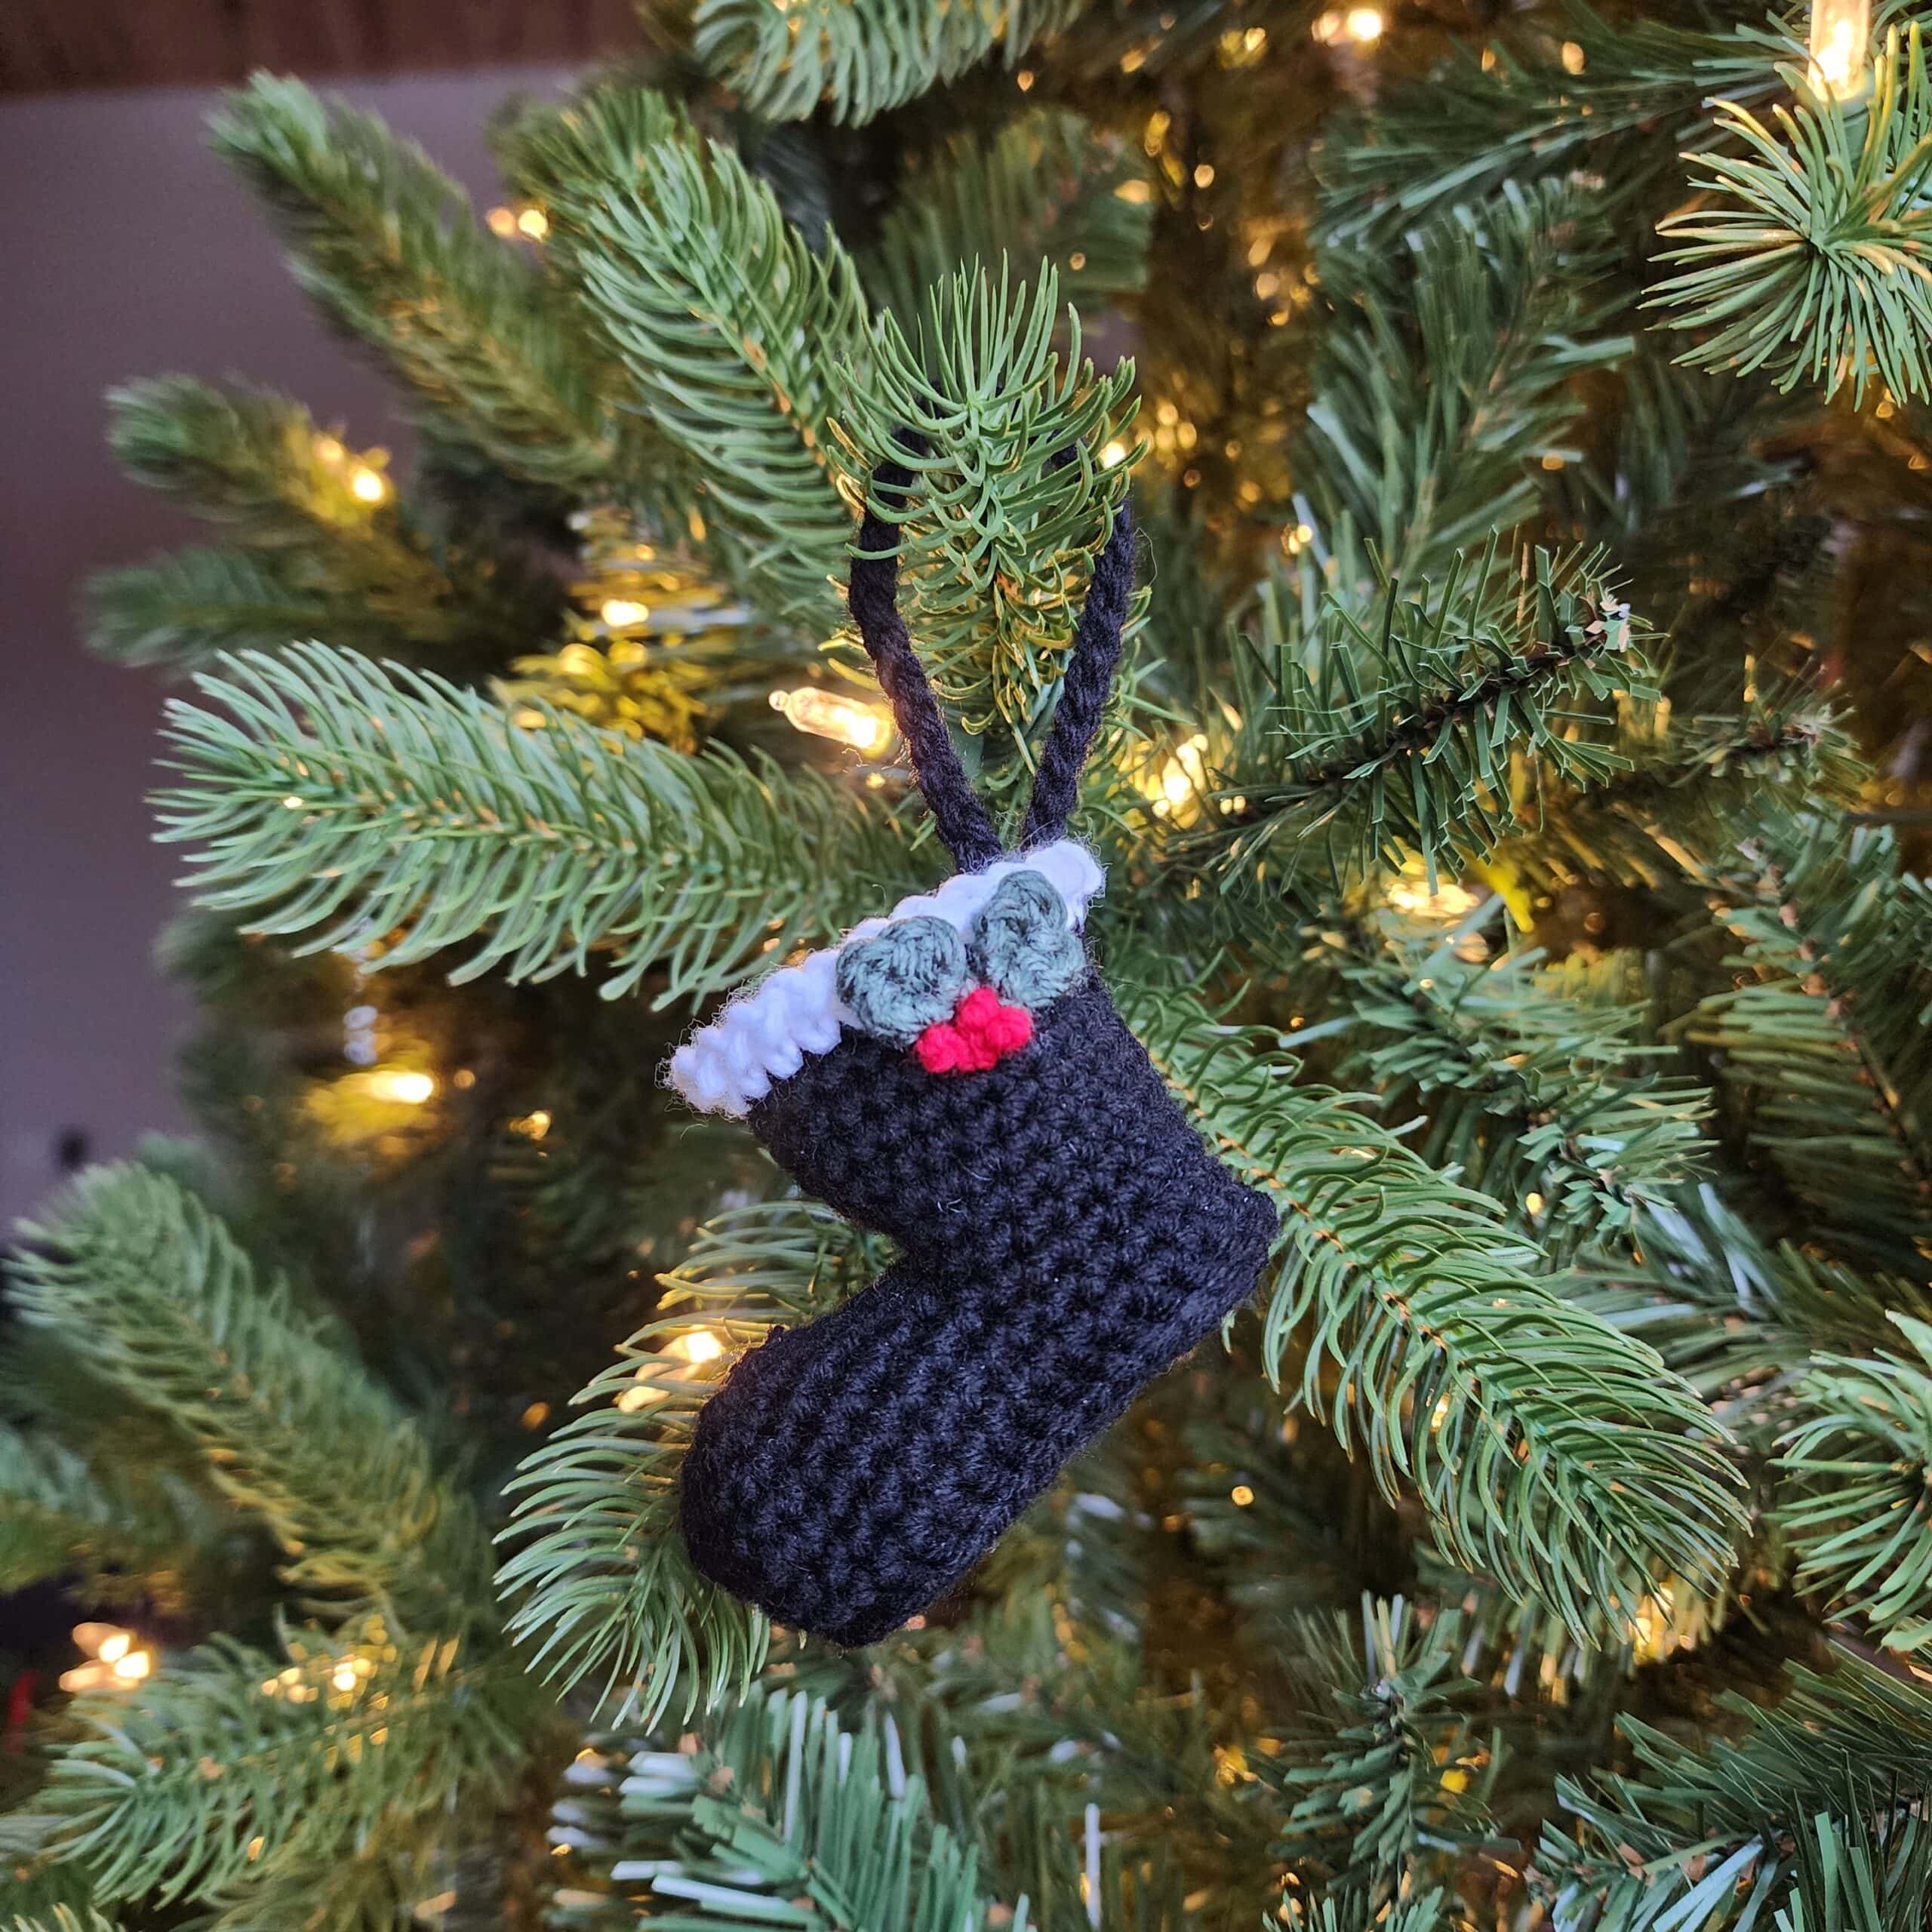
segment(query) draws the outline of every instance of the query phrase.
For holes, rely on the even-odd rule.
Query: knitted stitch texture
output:
[[[878,1639],[933,1601],[974,1565],[1075,1451],[1116,1418],[1146,1381],[1173,1364],[1252,1291],[1277,1226],[1273,1204],[1228,1172],[1192,1128],[1092,974],[1040,1013],[1032,1041],[983,1072],[936,1076],[889,1040],[851,1032],[752,1106],[749,1124],[789,1172],[850,1219],[894,1236],[904,1254],[878,1281],[818,1322],[777,1334],[739,1362],[701,1412],[682,1477],[682,1533],[697,1567],[785,1624],[854,1646]]]

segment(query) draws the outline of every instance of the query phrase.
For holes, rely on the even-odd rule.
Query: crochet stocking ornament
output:
[[[976,1564],[1073,1454],[1251,1292],[1277,1227],[1275,1208],[1215,1159],[1177,1106],[1088,961],[1079,930],[1103,876],[1092,856],[1063,835],[1119,653],[1133,574],[1133,529],[1124,506],[1097,563],[1017,851],[1005,852],[962,769],[897,608],[896,534],[869,513],[851,574],[850,604],[958,874],[762,983],[678,1050],[671,1078],[697,1108],[742,1117],[798,1182],[854,1222],[892,1236],[903,1256],[872,1284],[817,1321],[775,1334],[736,1364],[701,1411],[681,1475],[681,1531],[696,1567],[784,1624],[852,1646],[877,1640],[928,1606]],[[897,498],[912,478],[888,464],[875,485]]]

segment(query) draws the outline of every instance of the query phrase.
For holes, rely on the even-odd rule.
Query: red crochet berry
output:
[[[915,1042],[915,1052],[925,1070],[932,1074],[986,1071],[1006,1055],[1027,1044],[1033,1035],[1032,1015],[1024,1008],[1004,1004],[992,988],[980,986],[972,989],[961,1000],[951,1020],[937,1022],[926,1028]]]

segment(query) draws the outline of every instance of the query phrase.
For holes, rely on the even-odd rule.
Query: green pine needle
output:
[[[457,1638],[398,1648],[380,1631],[345,1631],[342,1651],[298,1646],[291,1663],[223,1636],[162,1666],[134,1690],[85,1693],[72,1707],[79,1735],[58,1751],[35,1807],[60,1823],[50,1844],[56,1858],[85,1865],[101,1897],[169,1901],[219,1894],[289,1859],[309,1863],[349,1854],[365,1837],[414,1815],[433,1817],[457,1796],[500,1795],[511,1786],[540,1733],[543,1700],[512,1662],[472,1656]],[[353,1654],[369,1669],[347,1672],[338,1660]]]
[[[52,1329],[130,1404],[163,1414],[195,1444],[209,1482],[268,1527],[283,1552],[285,1577],[335,1614],[369,1601],[394,1601],[405,1615],[488,1627],[494,1616],[486,1592],[485,1546],[466,1502],[438,1475],[425,1439],[393,1399],[296,1308],[285,1282],[262,1278],[223,1224],[179,1183],[134,1165],[90,1169],[37,1224],[23,1225],[29,1247],[14,1266],[12,1298],[23,1321]]]
[[[1232,746],[1212,773],[1212,795],[1199,828],[1171,841],[1180,861],[1212,860],[1229,878],[1291,883],[1306,869],[1342,884],[1379,861],[1398,866],[1411,851],[1423,855],[1432,888],[1443,860],[1486,857],[1515,830],[1526,805],[1517,795],[1517,761],[1528,761],[1532,783],[1572,788],[1601,783],[1629,765],[1614,741],[1620,705],[1655,697],[1629,610],[1614,597],[1595,556],[1534,552],[1515,574],[1501,566],[1494,539],[1479,557],[1456,557],[1440,586],[1423,581],[1411,592],[1385,578],[1373,597],[1326,591],[1298,614],[1278,591],[1259,611],[1263,641],[1241,645],[1235,697],[1243,722]]]
[[[680,1309],[641,1330],[576,1399],[588,1411],[564,1426],[525,1461],[510,1488],[518,1497],[499,1583],[514,1602],[511,1629],[533,1644],[534,1668],[567,1685],[597,1681],[600,1703],[648,1727],[669,1710],[686,1717],[742,1697],[764,1660],[770,1632],[763,1615],[696,1573],[676,1528],[678,1478],[698,1413],[718,1377],[776,1325],[793,1325],[826,1310],[869,1278],[878,1251],[822,1208],[792,1200],[732,1211],[701,1229],[684,1265],[665,1277],[662,1305]],[[666,1345],[702,1328],[723,1350],[701,1361],[666,1354]]]
[[[959,5],[934,5],[927,0],[889,0],[858,6],[847,0],[804,0],[780,11],[765,0],[699,0],[694,20],[694,46],[699,57],[740,94],[746,106],[768,120],[802,120],[814,114],[823,100],[835,122],[863,122],[968,71],[1001,43],[1011,66],[1038,38],[1064,25],[1079,11],[1085,0],[959,0]]]
[[[158,798],[163,838],[196,844],[190,879],[202,903],[248,918],[251,929],[300,938],[303,950],[375,949],[369,963],[405,965],[472,940],[479,943],[451,977],[460,982],[495,971],[514,980],[587,970],[594,952],[608,970],[601,989],[614,998],[661,974],[660,1004],[734,986],[799,945],[823,942],[920,878],[889,808],[811,771],[795,775],[714,749],[694,755],[596,731],[566,712],[541,709],[541,728],[525,728],[506,706],[435,678],[304,645],[274,660],[254,654],[223,660],[223,675],[197,681],[222,712],[173,703],[168,714],[180,782]]]
[[[1560,1298],[1537,1275],[1535,1251],[1506,1231],[1495,1203],[1437,1174],[1387,1131],[1322,1090],[1298,1088],[1299,1061],[1240,1029],[1219,1025],[1189,996],[1126,992],[1122,1011],[1211,1139],[1281,1206],[1282,1233],[1263,1311],[1263,1362],[1276,1379],[1294,1343],[1306,1347],[1298,1399],[1328,1423],[1345,1449],[1365,1452],[1379,1486],[1393,1500],[1404,1482],[1418,1491],[1445,1553],[1522,1598],[1540,1597],[1584,1642],[1633,1620],[1652,1579],[1666,1572],[1708,1585],[1722,1577],[1743,1517],[1719,1432],[1704,1405],[1648,1349]]]
[[[461,188],[375,118],[316,95],[298,82],[261,75],[229,95],[212,123],[214,151],[259,192],[289,241],[295,277],[332,324],[376,349],[437,414],[441,429],[510,474],[550,488],[579,492],[609,489],[620,454],[620,417],[598,386],[597,361],[569,312],[515,253],[478,225]]]
[[[1057,681],[1098,551],[1129,487],[1124,440],[1134,412],[1131,361],[1102,377],[1081,355],[1078,316],[1066,310],[1071,337],[1063,355],[1054,341],[1061,312],[1057,272],[1046,266],[1032,288],[1011,284],[1004,263],[996,282],[983,268],[961,272],[934,288],[914,340],[887,314],[875,322],[868,372],[854,366],[840,417],[841,454],[854,493],[866,490],[880,456],[896,451],[915,480],[903,508],[873,497],[872,506],[900,531],[902,598],[936,689],[960,711],[965,729],[1017,736],[1040,715]],[[900,451],[896,437],[909,426],[925,437],[923,451]]]
[[[1918,1361],[1897,1355],[1864,1360],[1821,1355],[1798,1382],[1797,1394],[1814,1411],[1785,1434],[1779,1466],[1787,1479],[1775,1516],[1797,1552],[1799,1586],[1829,1595],[1835,1610],[1863,1616],[1895,1651],[1917,1651],[1932,1637],[1932,1324],[1899,1314],[1892,1318]]]
[[[1119,139],[1100,134],[1075,114],[1038,109],[1011,122],[991,139],[963,132],[912,175],[860,266],[869,290],[909,329],[916,328],[930,291],[962,269],[992,272],[1004,261],[1032,273],[1033,263],[1050,264],[1063,275],[1069,300],[1094,307],[1143,285],[1152,211],[1141,158]]]
[[[867,361],[867,307],[857,269],[841,242],[828,232],[815,248],[786,220],[771,189],[722,143],[703,142],[666,103],[641,89],[598,93],[521,138],[521,162],[550,196],[552,251],[624,369],[652,424],[683,454],[703,485],[702,521],[721,518],[746,548],[745,566],[769,598],[801,620],[830,627],[837,622],[854,516],[837,489],[828,448],[828,425],[850,370]]]
[[[1816,94],[1797,69],[1783,70],[1799,101],[1774,110],[1777,134],[1735,101],[1718,102],[1720,119],[1747,152],[1698,156],[1705,204],[1660,223],[1660,232],[1677,245],[1662,257],[1681,268],[1651,292],[1649,305],[1669,311],[1665,327],[1701,334],[1681,359],[1705,369],[1766,370],[1785,389],[1808,381],[1831,395],[1848,386],[1856,404],[1874,382],[1899,398],[1932,393],[1932,95],[1920,26],[1914,23],[1902,45],[1896,28],[1874,66],[1869,105],[1836,104]]]
[[[1718,1701],[1742,1734],[1687,1744],[1628,1717],[1620,1723],[1637,1761],[1634,1775],[1605,1778],[1595,1790],[1565,1777],[1558,1797],[1583,1823],[1580,1838],[1553,1823],[1546,1826],[1537,1861],[1556,1924],[1629,1932],[1663,1925],[1676,1932],[1740,1932],[1775,1908],[1792,1911],[1789,1924],[1844,1924],[1844,1920],[1818,1915],[1820,1850],[1829,1862],[1835,1842],[1867,1847],[1884,1909],[1862,1923],[1890,1932],[1923,1924],[1932,1897],[1932,1841],[1922,1814],[1932,1795],[1932,1698],[1915,1679],[1886,1673],[1840,1649],[1828,1674],[1795,1667],[1783,1700],[1767,1710],[1728,1690]]]

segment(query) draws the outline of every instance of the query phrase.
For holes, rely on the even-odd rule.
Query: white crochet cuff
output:
[[[741,1117],[779,1081],[798,1071],[806,1054],[829,1052],[855,1018],[836,995],[835,970],[839,946],[814,951],[732,1000],[715,1019],[677,1049],[669,1063],[670,1083],[698,1111]],[[896,921],[920,915],[939,916],[964,933],[1006,876],[1023,870],[1042,872],[1066,900],[1072,928],[1081,926],[1087,908],[1103,888],[1104,872],[1091,854],[1073,840],[1062,840],[971,873],[955,875],[931,893],[903,899],[887,918],[865,920],[845,937],[871,937]]]

